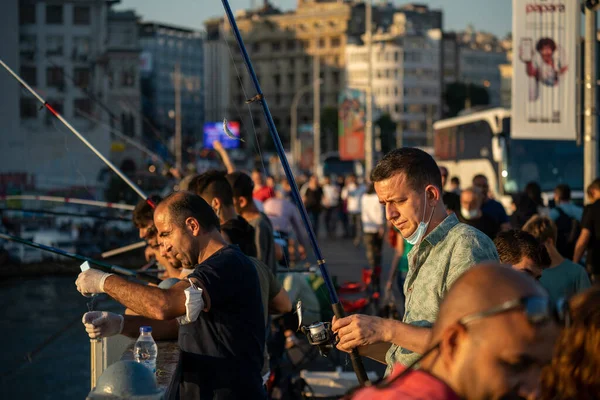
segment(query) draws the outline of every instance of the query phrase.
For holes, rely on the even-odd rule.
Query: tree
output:
[[[375,124],[380,130],[381,150],[383,155],[392,150],[396,147],[396,122],[394,122],[389,114],[382,114]]]
[[[443,95],[445,110],[444,117],[455,117],[460,111],[464,109],[468,98],[470,101],[471,108],[478,105],[489,105],[489,94],[486,88],[482,86],[473,84],[467,84],[460,82],[456,82],[447,85],[445,93]]]

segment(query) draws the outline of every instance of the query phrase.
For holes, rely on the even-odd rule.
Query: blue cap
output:
[[[152,327],[150,326],[141,326],[140,329],[140,333],[151,333],[152,331]]]

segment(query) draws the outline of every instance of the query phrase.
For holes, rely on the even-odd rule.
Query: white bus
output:
[[[449,177],[458,176],[463,188],[471,186],[472,177],[480,173],[488,178],[490,189],[496,198],[509,210],[512,200],[511,195],[523,191],[528,182],[535,181],[540,185],[546,201],[552,198],[551,194],[558,183],[565,183],[570,186],[575,200],[581,200],[583,196],[583,147],[578,145],[573,141],[510,139],[510,110],[498,108],[488,110],[438,121],[433,124],[434,132],[434,156],[439,165],[444,166],[449,169]]]

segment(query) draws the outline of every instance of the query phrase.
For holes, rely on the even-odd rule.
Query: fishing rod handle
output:
[[[361,357],[357,348],[353,348],[350,354],[350,357],[353,368],[357,376],[360,386],[364,386],[369,384],[369,380]],[[345,318],[346,314],[341,303],[338,302],[331,305],[335,316],[338,319]]]

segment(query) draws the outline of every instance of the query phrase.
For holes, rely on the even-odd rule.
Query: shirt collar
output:
[[[435,228],[423,239],[433,246],[434,246],[445,238],[451,229],[459,223],[457,216],[453,213],[449,215]]]

